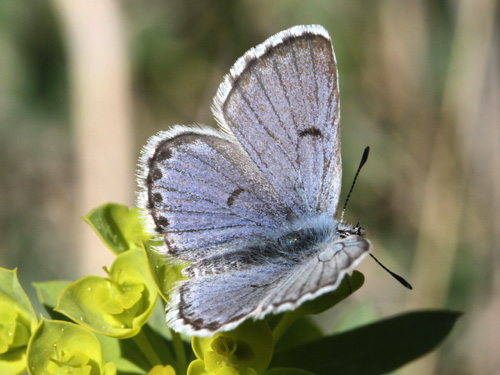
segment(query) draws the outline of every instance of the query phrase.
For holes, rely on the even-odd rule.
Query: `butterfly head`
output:
[[[346,238],[350,236],[351,235],[365,236],[366,234],[366,229],[362,226],[361,226],[359,222],[354,226],[351,225],[344,222],[340,222],[338,225],[337,230],[338,235],[342,238]]]

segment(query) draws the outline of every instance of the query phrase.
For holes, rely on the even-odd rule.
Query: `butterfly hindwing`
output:
[[[247,318],[261,319],[270,312],[276,313],[296,308],[302,303],[337,288],[346,273],[353,269],[369,252],[370,242],[359,236],[351,236],[344,239],[340,239],[322,250],[311,252],[299,263],[275,262],[269,261],[256,265],[246,266],[239,269],[234,268],[229,272],[216,273],[198,277],[182,283],[174,293],[167,317],[169,324],[176,329],[191,334],[202,335],[211,335],[214,331],[231,329]]]

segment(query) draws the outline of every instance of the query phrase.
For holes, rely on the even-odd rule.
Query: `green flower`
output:
[[[117,326],[121,326],[125,321],[127,326],[131,326],[131,319],[139,312],[142,307],[141,300],[144,289],[144,284],[139,278],[123,276],[123,272],[119,271],[113,274],[105,267],[103,268],[108,275],[105,279],[109,284],[102,284],[97,286],[96,291],[96,302],[102,311],[112,316],[109,322]]]
[[[42,320],[36,329],[29,343],[27,358],[28,368],[31,375],[46,375],[50,374],[65,375],[116,375],[116,366],[112,363],[104,364],[101,344],[97,338],[88,330],[82,327],[72,323],[60,321]]]
[[[227,332],[220,332],[209,338],[192,337],[192,348],[198,359],[194,360],[189,366],[188,371],[188,375],[254,375],[261,374],[265,371],[269,364],[273,354],[273,340],[271,330],[265,321],[249,321],[245,322],[234,330]]]
[[[156,302],[157,294],[156,286],[150,275],[145,254],[142,249],[132,249],[118,255],[110,270],[105,267],[108,277],[104,278],[93,276],[88,276],[74,282],[64,289],[59,298],[58,305],[55,310],[69,317],[78,323],[99,333],[118,338],[127,338],[136,335],[152,313]]]
[[[4,301],[0,301],[0,354],[4,354],[6,353],[27,345],[30,336],[29,325],[25,324],[23,317],[19,312],[12,308],[12,305],[7,303]]]
[[[20,285],[17,278],[16,270],[9,270],[0,268],[0,374],[16,375],[25,372],[26,366],[25,362],[26,354],[26,349],[32,332],[35,328],[38,322],[29,300]]]
[[[49,361],[47,367],[47,372],[51,374],[56,374],[60,373],[78,375],[89,375],[92,368],[89,364],[90,357],[80,350],[75,350],[72,352],[66,352],[63,350],[58,350],[56,342],[54,345],[54,355],[48,355]]]

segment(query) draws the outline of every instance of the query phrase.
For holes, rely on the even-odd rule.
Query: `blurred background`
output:
[[[377,258],[412,282],[414,291],[406,290],[369,259],[358,268],[367,276],[365,286],[348,301],[316,318],[326,332],[334,332],[414,309],[445,308],[466,312],[438,351],[401,369],[397,374],[499,374],[500,368],[500,139],[500,6],[495,0],[369,1],[214,1],[175,0],[167,1],[67,0],[37,1],[0,1],[0,267],[17,268],[24,288],[33,296],[31,282],[57,279],[74,279],[89,274],[104,274],[100,267],[111,264],[112,258],[80,217],[98,205],[110,201],[134,206],[136,160],[148,137],[174,124],[215,123],[209,107],[223,76],[240,55],[273,34],[296,24],[322,24],[331,34],[339,66],[342,109],[342,149],[345,191],[349,186],[365,145],[371,147],[370,159],[360,177],[346,215],[348,222],[365,224]]]

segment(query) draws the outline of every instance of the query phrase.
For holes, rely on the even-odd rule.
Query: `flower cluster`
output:
[[[386,373],[431,350],[448,333],[457,317],[457,313],[436,311],[409,314],[337,335],[325,336],[307,316],[326,310],[349,296],[363,285],[363,275],[355,271],[336,291],[304,304],[297,310],[258,321],[248,320],[232,331],[218,333],[208,338],[186,337],[170,330],[165,323],[164,310],[172,284],[181,279],[182,264],[171,264],[153,250],[155,243],[143,230],[137,210],[114,204],[107,204],[97,208],[84,218],[106,245],[116,256],[112,266],[104,267],[105,277],[87,276],[73,282],[54,281],[35,284],[38,298],[48,314],[38,319],[27,296],[17,280],[16,271],[0,268],[0,374],[19,375],[27,371],[32,375],[113,375],[118,374],[185,375],[302,375],[340,373],[372,374],[375,367]],[[408,346],[400,340],[403,331],[421,345]],[[377,345],[378,337],[384,342]]]

